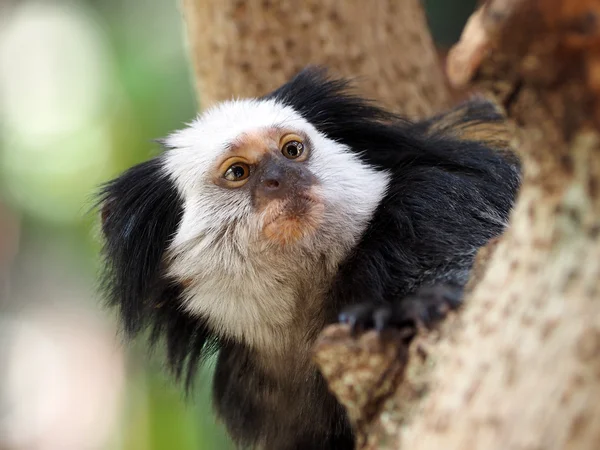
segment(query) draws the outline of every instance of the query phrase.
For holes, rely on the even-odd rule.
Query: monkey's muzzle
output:
[[[321,222],[324,209],[323,203],[318,192],[318,183],[316,178],[303,164],[274,160],[267,163],[257,176],[257,181],[254,191],[255,202],[264,215],[263,232],[266,238],[282,245],[288,245],[314,232]]]

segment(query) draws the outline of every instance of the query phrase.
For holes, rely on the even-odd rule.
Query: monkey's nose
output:
[[[299,164],[287,164],[276,161],[270,161],[257,172],[258,177],[256,188],[256,194],[260,197],[268,199],[281,199],[310,188],[312,181],[312,176]]]
[[[280,188],[280,184],[279,180],[270,178],[272,179],[267,179],[263,181],[264,188],[272,191],[276,190]]]
[[[288,194],[289,188],[288,190],[290,180],[286,180],[284,173],[277,173],[279,174],[269,173],[271,174],[266,174],[260,179],[259,186],[259,190],[262,194],[264,196],[268,198],[277,198],[286,196]]]

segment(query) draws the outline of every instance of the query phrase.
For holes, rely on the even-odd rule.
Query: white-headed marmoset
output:
[[[165,341],[169,365],[177,378],[192,379],[197,366],[211,352],[219,350],[213,388],[214,407],[239,447],[275,450],[353,449],[353,435],[345,411],[330,392],[311,359],[311,348],[319,332],[328,324],[341,320],[355,327],[382,329],[420,321],[431,325],[449,307],[458,306],[477,250],[504,231],[520,182],[519,162],[508,150],[495,148],[494,125],[505,120],[493,104],[478,97],[427,121],[413,122],[393,114],[354,94],[346,80],[331,79],[324,69],[309,67],[263,98],[226,101],[205,111],[187,127],[163,139],[163,153],[132,168],[103,186],[99,199],[105,245],[102,284],[111,305],[117,307],[126,332],[131,336],[150,328],[152,341]]]

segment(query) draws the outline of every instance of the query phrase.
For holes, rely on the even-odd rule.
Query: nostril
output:
[[[278,181],[273,179],[269,179],[264,182],[265,187],[273,190],[279,188],[279,184],[280,185]]]

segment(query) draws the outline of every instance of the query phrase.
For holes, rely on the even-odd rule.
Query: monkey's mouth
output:
[[[267,209],[264,222],[263,231],[266,238],[282,245],[286,245],[297,241],[303,237],[313,233],[321,223],[324,210],[323,202],[319,198],[314,195],[308,194],[303,194],[282,200],[273,201]]]

